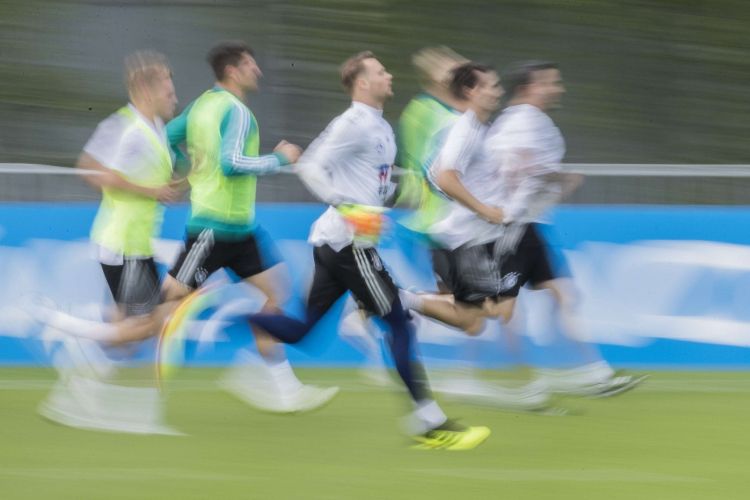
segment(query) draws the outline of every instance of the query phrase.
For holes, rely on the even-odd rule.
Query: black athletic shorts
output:
[[[525,229],[514,252],[501,255],[497,255],[495,242],[472,246],[464,246],[453,250],[439,249],[433,250],[433,267],[435,272],[452,293],[457,301],[474,305],[480,305],[488,298],[517,297],[521,287],[528,283],[534,286],[558,277],[551,262],[547,245],[536,224],[529,224]]]
[[[327,245],[314,248],[314,276],[308,299],[308,310],[322,313],[330,308],[346,291],[351,291],[360,308],[379,316],[386,316],[391,310],[391,306],[398,296],[398,290],[377,252],[374,248],[356,248],[352,244],[337,252]]]
[[[205,229],[196,236],[188,236],[186,244],[177,261],[169,273],[181,283],[191,288],[198,288],[212,274],[222,268],[230,269],[238,278],[243,279],[256,275],[272,267],[281,262],[279,253],[270,237],[262,228],[257,227],[253,234],[248,235],[239,240],[229,240],[215,239],[213,230]]]
[[[115,265],[101,264],[108,286],[116,303],[124,308],[126,316],[136,316],[148,314],[160,303],[160,282],[158,272],[153,258],[139,259],[133,259],[125,258],[122,265]]]
[[[474,305],[481,305],[485,299],[499,296],[502,288],[502,277],[498,261],[494,256],[493,251],[494,245],[491,243],[482,245],[464,246],[451,250],[438,248],[432,251],[433,269],[442,282],[454,296],[456,301]]]
[[[528,224],[515,252],[504,257],[500,265],[502,271],[504,284],[500,296],[505,297],[517,297],[521,287],[528,283],[532,286],[536,286],[544,282],[560,277],[556,271],[551,259],[550,251],[547,243],[541,233],[537,224]]]

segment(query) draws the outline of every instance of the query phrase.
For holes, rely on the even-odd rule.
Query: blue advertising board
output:
[[[749,208],[670,206],[562,206],[552,214],[547,236],[554,254],[568,265],[578,299],[575,313],[580,339],[596,344],[613,365],[685,368],[749,368],[750,364],[750,242]],[[100,321],[111,300],[87,238],[97,204],[18,203],[0,206],[0,364],[49,364],[49,350],[40,335],[44,328],[29,312],[29,297],[46,297],[68,313]],[[482,335],[471,340],[449,328],[427,320],[419,321],[417,330],[421,352],[430,360],[463,361],[489,367],[514,362],[506,343],[507,332],[521,337],[525,360],[539,365],[560,366],[578,363],[576,345],[561,334],[552,301],[547,292],[524,290],[519,298],[516,314],[508,326],[490,322]],[[263,299],[245,285],[226,285],[221,305],[201,314],[189,363],[220,364],[230,361],[240,347],[252,346],[252,336],[240,316],[259,307]],[[287,306],[290,314],[300,314],[312,266],[311,250],[306,241],[310,226],[326,207],[314,204],[261,204],[256,217],[276,243],[284,258],[294,297]],[[339,318],[347,300],[342,300],[301,345],[289,348],[290,359],[295,363],[330,366],[358,364],[364,359],[355,348],[339,339]],[[383,241],[381,254],[400,286],[431,290],[435,286],[429,263],[429,254],[397,229]],[[179,251],[189,208],[179,205],[168,208],[156,253],[165,270]],[[390,216],[396,221],[402,214],[395,210]],[[213,279],[232,279],[227,274]]]

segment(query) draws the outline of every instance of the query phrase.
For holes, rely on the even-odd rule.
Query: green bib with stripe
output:
[[[436,140],[438,133],[453,123],[459,115],[454,109],[430,95],[423,93],[412,99],[403,112],[399,120],[398,133],[400,164],[406,171],[399,202],[418,207],[417,211],[407,217],[404,223],[413,230],[424,233],[431,225],[442,217],[445,201],[431,190],[425,178],[424,170],[435,151],[440,145]]]
[[[212,89],[205,92],[194,102],[187,118],[187,147],[192,163],[189,179],[191,187],[191,218],[187,228],[192,234],[206,228],[210,228],[228,235],[250,232],[253,226],[256,189],[256,177],[252,175],[227,176],[223,171],[221,165],[221,145],[224,120],[233,106],[244,104],[228,91]],[[250,111],[250,131],[243,147],[243,154],[247,156],[257,156],[259,151],[259,134],[257,121]]]

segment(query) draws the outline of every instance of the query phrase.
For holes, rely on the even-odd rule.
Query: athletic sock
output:
[[[88,320],[80,318],[58,311],[47,311],[42,319],[42,321],[51,326],[71,335],[88,339],[107,342],[118,340],[118,328],[112,324],[108,323]]]
[[[265,363],[272,381],[281,393],[283,395],[293,394],[300,389],[303,385],[295,375],[290,364],[286,358],[279,361],[265,361]]]
[[[423,305],[424,301],[423,297],[419,294],[405,290],[401,289],[399,291],[399,297],[401,301],[405,308],[409,310],[413,310],[418,312],[422,312]]]
[[[416,432],[414,433],[422,434],[443,425],[447,421],[447,417],[435,400],[427,399],[416,403],[416,408],[413,414],[415,418]]]

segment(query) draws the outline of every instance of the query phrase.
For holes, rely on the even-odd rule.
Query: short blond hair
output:
[[[128,92],[132,93],[138,90],[139,86],[145,85],[150,86],[162,76],[164,70],[171,74],[171,69],[167,58],[159,52],[151,50],[140,50],[126,56],[124,64],[125,70],[125,84]]]
[[[364,61],[368,59],[375,59],[376,57],[372,51],[362,51],[350,57],[342,64],[340,69],[341,75],[341,82],[345,89],[351,94],[353,90],[355,79],[365,71]]]
[[[412,58],[412,62],[417,72],[420,81],[423,85],[427,85],[437,83],[442,85],[446,85],[450,82],[452,70],[460,65],[469,61],[469,60],[446,46],[435,46],[431,47],[426,47],[413,54]]]

